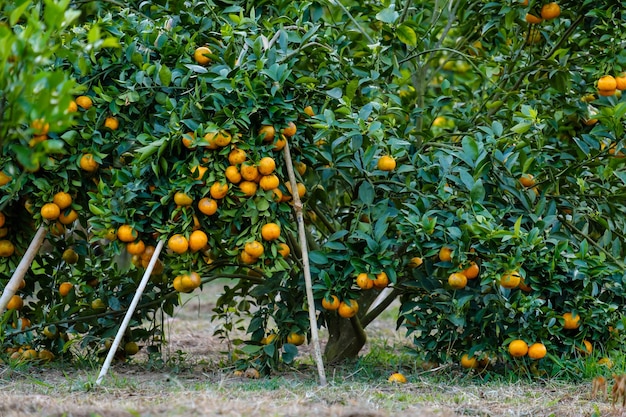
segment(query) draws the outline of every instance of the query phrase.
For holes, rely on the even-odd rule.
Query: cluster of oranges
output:
[[[11,360],[15,361],[24,362],[31,362],[35,361],[42,362],[51,362],[54,358],[54,354],[50,350],[46,349],[37,350],[28,345],[18,347],[11,347],[7,348],[6,352],[9,356]]]
[[[60,191],[54,194],[52,202],[45,203],[40,210],[41,218],[49,222],[54,222],[51,226],[51,231],[55,234],[60,235],[65,231],[65,227],[75,222],[78,218],[78,213],[72,206],[73,200],[71,195],[64,191]]]
[[[555,2],[551,2],[543,5],[540,11],[540,17],[535,15],[531,13],[527,13],[525,19],[530,24],[540,24],[544,20],[549,20],[554,19],[560,16],[561,12],[560,6]],[[528,5],[528,0],[525,0],[520,4],[524,6]]]
[[[597,91],[600,96],[611,96],[615,94],[617,90],[621,91],[626,89],[626,73],[623,73],[617,76],[607,75],[600,77],[597,83]]]

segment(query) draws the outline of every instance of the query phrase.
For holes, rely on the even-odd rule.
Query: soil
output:
[[[71,364],[40,367],[11,368],[0,365],[0,417],[50,416],[63,417],[242,416],[381,417],[399,414],[420,417],[479,416],[593,416],[620,415],[618,408],[614,413],[608,400],[591,401],[588,384],[575,385],[553,381],[508,384],[483,382],[453,372],[433,379],[433,374],[424,371],[408,375],[408,384],[394,385],[387,382],[385,375],[370,375],[371,370],[356,363],[338,368],[326,367],[329,384],[323,388],[318,385],[311,346],[302,346],[296,367],[258,380],[234,375],[233,368],[224,365],[228,344],[213,335],[217,324],[210,321],[212,302],[202,296],[189,299],[165,325],[169,343],[164,353],[169,367],[152,367],[145,352],[141,352],[130,361],[112,365],[101,386],[94,386],[100,366],[77,368]],[[396,331],[392,317],[372,323],[368,331],[372,342],[385,346],[410,346],[410,341]],[[362,354],[367,354],[371,341]],[[395,371],[390,364],[388,374]]]

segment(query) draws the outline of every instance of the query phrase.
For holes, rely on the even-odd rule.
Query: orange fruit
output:
[[[209,149],[213,150],[218,149],[219,146],[217,145],[216,140],[215,140],[218,133],[217,131],[211,131],[213,132],[208,132],[204,135],[203,140],[203,146]]]
[[[64,282],[59,285],[59,294],[63,297],[67,296],[71,291],[73,288],[73,284],[69,282]]]
[[[293,332],[288,335],[287,339],[287,343],[292,344],[296,346],[298,346],[302,345],[305,341],[305,336],[301,334]]]
[[[378,274],[376,274],[376,278],[373,280],[373,284],[375,288],[380,289],[387,287],[389,283],[389,279],[386,273],[385,272],[381,272]]]
[[[273,173],[276,167],[276,164],[274,159],[270,157],[262,157],[258,164],[258,172],[262,175],[269,175]]]
[[[357,275],[356,279],[356,283],[359,288],[366,290],[373,288],[374,284],[374,280],[370,279],[368,274],[366,273],[361,273]]]
[[[410,259],[408,266],[411,268],[416,268],[423,264],[423,259],[420,257],[414,257]]]
[[[546,356],[547,352],[547,350],[544,344],[539,342],[538,342],[531,344],[528,350],[528,356],[532,359],[537,359],[535,360],[541,359]]]
[[[584,339],[582,342],[582,346],[584,347],[577,347],[577,350],[582,353],[582,354],[587,355],[591,354],[593,351],[593,345],[588,340]]]
[[[287,126],[281,130],[281,132],[284,136],[289,137],[291,137],[295,135],[297,131],[297,129],[296,125],[292,122],[288,122]]]
[[[200,286],[202,282],[201,277],[197,272],[193,271],[188,274],[189,283],[190,282],[194,289],[199,287]]]
[[[358,312],[358,304],[356,300],[348,300],[346,301],[341,301],[338,309],[338,313],[341,317],[346,318],[350,318],[355,316]]]
[[[36,119],[31,123],[31,127],[33,131],[33,135],[39,136],[40,135],[46,135],[49,131],[49,123],[45,122],[45,120],[40,118],[41,119]]]
[[[574,314],[570,312],[566,312],[563,316],[564,322],[563,328],[568,330],[577,329],[580,325],[580,317],[578,314]]]
[[[195,132],[188,132],[182,135],[182,142],[185,147],[189,149],[191,149],[195,148],[194,142],[195,138]]]
[[[254,196],[255,195],[258,188],[258,186],[255,182],[251,181],[242,181],[239,185],[240,190],[244,193],[245,196],[250,197]]]
[[[452,257],[452,252],[453,252],[452,248],[445,246],[444,246],[440,248],[440,250],[438,256],[441,261],[447,262],[451,261]]]
[[[324,298],[322,299],[322,303],[321,303],[323,308],[330,311],[335,310],[337,310],[340,306],[340,302],[337,296],[333,295],[330,295],[330,299]]]
[[[63,251],[62,258],[67,264],[75,264],[78,260],[79,258],[77,253],[71,248],[67,248],[64,252]]]
[[[273,151],[279,151],[283,149],[286,146],[287,142],[285,135],[281,135],[281,136],[274,144]]]
[[[269,174],[271,175],[263,175],[260,180],[259,185],[262,189],[266,191],[278,188],[279,184],[280,186],[280,181],[278,177],[274,174]]]
[[[127,224],[120,226],[117,231],[117,236],[119,240],[123,242],[128,243],[135,241],[138,238],[138,234],[136,230],[131,226]]]
[[[192,252],[196,252],[206,247],[208,243],[208,238],[207,234],[203,231],[199,230],[194,230],[189,237],[189,247]]]
[[[505,288],[512,289],[518,287],[521,281],[521,275],[516,271],[510,271],[503,274],[500,279],[500,285]]]
[[[621,74],[615,77],[616,85],[616,89],[621,90],[619,91],[626,90],[626,73],[621,73]]]
[[[479,364],[479,362],[475,357],[471,356],[470,358],[468,354],[463,354],[460,362],[461,366],[466,369],[473,369],[478,368]]]
[[[279,247],[278,252],[281,256],[285,258],[289,256],[290,254],[290,247],[285,243],[281,243],[283,242],[279,243]]]
[[[406,378],[403,374],[399,373],[393,373],[388,379],[389,382],[394,383],[398,383],[402,384],[407,382]]]
[[[211,63],[211,58],[205,55],[209,55],[211,54],[211,50],[207,47],[206,46],[202,46],[195,49],[194,54],[194,60],[199,64],[205,66]]]
[[[241,175],[245,181],[255,181],[259,175],[259,173],[258,169],[255,165],[251,165],[250,163],[243,162],[245,163],[241,164],[240,171]]]
[[[65,232],[65,226],[61,223],[58,221],[51,225],[50,226],[50,233],[54,235],[55,236],[62,236]]]
[[[307,106],[303,109],[304,113],[310,117],[314,117],[315,115],[313,108],[309,105],[310,106]]]
[[[522,186],[529,188],[534,186],[536,182],[535,183],[534,176],[531,174],[524,174],[519,178],[519,182],[520,182]]]
[[[377,168],[382,171],[393,171],[396,167],[396,162],[394,158],[388,155],[382,155],[378,160],[377,164]]]
[[[476,262],[472,261],[468,267],[462,271],[462,274],[466,276],[467,279],[475,279],[479,274],[480,270],[478,265]]]
[[[275,136],[275,128],[271,125],[263,125],[259,130],[259,136],[261,136],[264,142],[271,142],[274,140]]]
[[[208,215],[212,215],[216,213],[218,208],[217,203],[216,201],[207,197],[203,197],[198,203],[198,208],[203,214]]]
[[[258,258],[263,255],[264,251],[264,249],[263,245],[259,242],[255,240],[256,241],[247,242],[244,246],[244,251],[248,254],[253,257]]]
[[[60,191],[53,196],[53,203],[57,205],[59,209],[63,210],[69,207],[72,203],[72,199],[71,195],[65,192],[61,191]]]
[[[508,350],[512,357],[521,357],[525,356],[528,352],[528,346],[526,342],[522,340],[518,339],[516,339],[511,342],[508,347]]]
[[[204,177],[206,173],[208,170],[208,168],[200,165],[196,165],[191,167],[191,172],[193,180],[197,180],[201,181]]]
[[[245,264],[251,264],[255,263],[258,259],[257,257],[252,256],[244,250],[240,253],[240,255],[241,261]]]
[[[127,243],[126,248],[128,253],[132,255],[140,255],[144,252],[145,248],[146,247],[144,242],[140,239],[133,242],[131,242]]]
[[[55,220],[59,217],[60,213],[60,208],[54,203],[47,203],[42,206],[42,207],[40,211],[42,218],[46,219],[47,220]]]
[[[220,147],[224,147],[231,143],[232,138],[232,135],[227,131],[219,131],[213,140],[216,145]]]
[[[139,348],[136,342],[132,341],[130,341],[124,344],[124,351],[126,354],[131,356],[136,354],[139,352]]]
[[[104,124],[105,128],[107,128],[113,131],[117,130],[119,126],[119,122],[117,118],[115,117],[107,117],[105,120]]]
[[[525,20],[530,24],[537,24],[541,23],[543,19],[532,14],[528,13],[527,13],[525,17]]]
[[[75,100],[71,100],[68,106],[67,111],[69,113],[73,113],[78,111],[78,107],[76,102]]]
[[[189,247],[189,243],[187,239],[181,234],[173,234],[168,240],[168,248],[172,251],[178,254],[182,254],[186,252]]]
[[[15,294],[10,298],[8,304],[7,302],[6,309],[9,310],[18,310],[22,309],[24,304],[22,299],[20,295]]]
[[[306,187],[305,185],[301,183],[297,183],[296,185],[297,187],[298,195],[301,199],[306,193]],[[284,183],[290,194],[292,194],[291,183],[292,182],[290,182]]]
[[[456,290],[457,289],[462,289],[466,287],[467,283],[467,278],[464,274],[460,273],[453,273],[449,275],[448,279],[448,283],[450,287]]]
[[[44,349],[39,352],[38,353],[38,359],[43,362],[50,362],[54,359],[54,355],[50,350]]]
[[[70,212],[64,211],[66,212],[61,212],[58,218],[59,222],[64,225],[68,225],[72,223],[78,219],[78,214],[76,210],[72,209],[68,211]]]
[[[0,212],[0,227],[1,229],[4,225],[6,220],[5,214],[4,216],[4,213]]]
[[[282,202],[284,197],[282,191],[278,188],[272,189],[273,195],[272,199],[277,202]]]
[[[227,167],[225,171],[225,175],[228,181],[234,184],[238,184],[242,181],[242,177],[236,165],[231,165]]]
[[[268,223],[264,225],[263,225],[261,229],[261,234],[264,240],[268,241],[272,241],[277,239],[281,236],[280,235],[281,230],[279,225],[275,223]]]
[[[220,182],[215,182],[210,188],[210,194],[212,198],[218,200],[223,198],[227,195],[228,189],[228,184],[224,183],[225,184],[218,183]]]
[[[191,292],[194,288],[192,287],[192,283],[188,276],[187,277],[187,278],[184,283],[183,280],[184,276],[180,275],[174,278],[172,285],[173,287],[176,291],[186,293]]]
[[[176,192],[174,196],[174,201],[177,206],[185,207],[188,206],[192,205],[193,201],[193,199],[187,194],[183,192]]]
[[[541,11],[541,17],[544,19],[548,20],[553,19],[559,16],[560,16],[561,10],[559,5],[555,2],[551,2],[543,5]]]
[[[99,164],[94,158],[93,154],[89,153],[88,153],[81,155],[79,162],[80,168],[88,172],[94,172],[98,169],[99,165]]]
[[[609,75],[604,75],[598,80],[597,85],[598,90],[600,95],[613,95],[617,87],[617,81],[613,76]]]
[[[12,177],[8,175],[2,171],[0,171],[0,186],[4,186],[5,185],[11,181]]]
[[[302,176],[304,175],[307,169],[307,165],[303,162],[299,161],[297,162],[295,162],[294,165],[298,173]]]
[[[230,165],[236,165],[241,164],[246,161],[247,157],[247,156],[246,152],[242,149],[238,148],[235,148],[229,153],[228,158]]]
[[[81,95],[82,96],[78,96],[75,100],[76,104],[83,109],[86,110],[90,109],[93,105],[93,101],[92,100],[89,96]]]

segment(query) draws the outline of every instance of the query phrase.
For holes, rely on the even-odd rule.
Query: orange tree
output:
[[[61,190],[74,197],[64,216],[75,210],[79,217],[62,236],[51,237],[48,252],[39,256],[20,294],[36,296],[4,316],[6,346],[30,344],[61,354],[74,344],[97,350],[112,335],[159,238],[169,242],[125,340],[144,340],[156,349],[162,340],[158,311],[171,314],[178,301],[175,291],[188,292],[215,278],[227,279],[215,310],[224,337],[247,316],[249,340],[235,342],[235,354],[245,354],[266,371],[281,359],[290,362],[308,330],[299,247],[296,237],[282,147],[288,141],[297,166],[300,193],[305,201],[308,241],[321,321],[330,331],[325,355],[330,362],[356,356],[366,341],[364,328],[400,296],[399,325],[405,325],[424,359],[440,361],[498,357],[507,362],[509,341],[542,342],[553,359],[567,359],[588,343],[610,351],[621,338],[623,206],[615,199],[624,185],[621,148],[623,105],[609,80],[597,95],[595,82],[604,74],[621,74],[623,58],[614,34],[616,4],[602,11],[589,2],[561,2],[558,18],[552,5],[543,22],[528,24],[526,14],[541,15],[542,3],[458,1],[441,10],[434,4],[354,2],[268,2],[253,6],[245,2],[190,2],[183,8],[159,3],[126,8],[93,1],[56,53],[56,66],[80,85],[73,92],[78,105],[73,124],[61,125],[30,152],[55,143],[63,151],[41,161],[51,164],[2,189],[11,192],[11,210],[23,210],[25,197],[30,197],[35,225],[46,224],[56,233],[65,231],[43,207]],[[21,173],[16,150],[3,150],[3,167]],[[84,46],[101,38],[117,37],[103,48]],[[2,259],[6,272],[17,262],[16,254]],[[6,20],[18,34],[25,22]],[[17,119],[14,129],[26,129],[28,119]],[[28,318],[34,326],[19,325],[18,318]]]

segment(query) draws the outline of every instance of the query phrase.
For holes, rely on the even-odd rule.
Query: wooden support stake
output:
[[[327,384],[321,348],[319,339],[315,305],[312,287],[312,283],[308,253],[306,235],[303,214],[303,208],[302,203],[299,197],[297,185],[289,148],[289,141],[288,141],[284,148],[284,157],[286,164],[292,191],[292,195],[297,223],[302,254],[303,269],[308,307],[312,343],[314,347],[315,359],[317,366],[319,378],[319,385],[324,386]]]
[[[96,385],[100,385],[109,368],[132,316],[138,304],[157,261],[164,244],[164,240],[160,240],[157,245],[138,287],[121,325],[111,346],[99,375],[96,381]]]
[[[38,252],[45,238],[46,230],[44,226],[40,226],[32,240],[26,252],[22,258],[11,278],[5,288],[0,297],[0,314],[2,314],[10,300],[17,291],[23,278],[30,267],[34,258]]]

